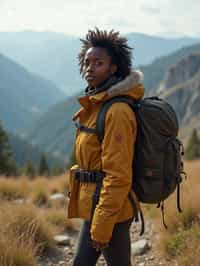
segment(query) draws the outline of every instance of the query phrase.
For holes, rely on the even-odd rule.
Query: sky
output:
[[[196,37],[200,37],[200,0],[69,0],[0,0],[0,32],[5,31],[21,31],[25,30],[48,31],[61,32],[73,36],[84,36],[88,29],[92,29],[96,26],[102,29],[112,29],[117,30],[124,34],[132,32],[138,32],[153,35],[172,37],[189,36]]]

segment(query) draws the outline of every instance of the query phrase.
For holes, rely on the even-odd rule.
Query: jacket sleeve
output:
[[[132,162],[134,154],[134,145],[136,137],[136,121],[134,113],[130,107],[125,103],[116,103],[111,106],[106,115],[104,139],[102,143],[102,153],[101,157],[102,163],[102,170],[107,174],[104,178],[99,201],[94,213],[91,229],[91,236],[93,240],[104,243],[108,243],[111,238],[114,226],[117,220],[117,218],[125,200],[126,200],[131,187],[132,179]]]

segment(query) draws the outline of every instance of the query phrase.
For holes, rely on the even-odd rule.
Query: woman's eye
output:
[[[96,61],[96,65],[99,66],[103,64],[103,62],[101,61]]]

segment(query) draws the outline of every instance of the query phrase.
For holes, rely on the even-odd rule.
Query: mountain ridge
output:
[[[0,53],[0,81],[1,79],[0,88],[0,113],[2,121],[7,129],[12,132],[16,132],[30,125],[31,121],[40,115],[45,111],[52,105],[58,101],[66,97],[64,93],[57,88],[53,83],[28,71],[22,66],[21,66],[11,59]]]
[[[83,83],[79,74],[77,57],[80,50],[81,44],[78,37],[68,36],[64,34],[49,32],[27,32],[9,33],[5,34],[0,31],[0,50],[6,55],[8,55],[24,66],[32,72],[39,74],[48,79],[53,81],[55,84],[69,95],[74,95],[80,91],[81,85]],[[199,41],[200,43],[200,39],[184,38],[170,39],[138,33],[130,33],[123,35],[128,38],[129,45],[133,48],[133,66],[135,67],[140,65],[149,64],[156,58],[170,53],[178,49],[183,46]]]

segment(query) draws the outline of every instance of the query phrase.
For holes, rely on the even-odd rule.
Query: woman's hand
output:
[[[97,252],[100,251],[105,248],[108,247],[108,243],[104,243],[98,242],[94,240],[92,242],[93,248],[95,248]]]

